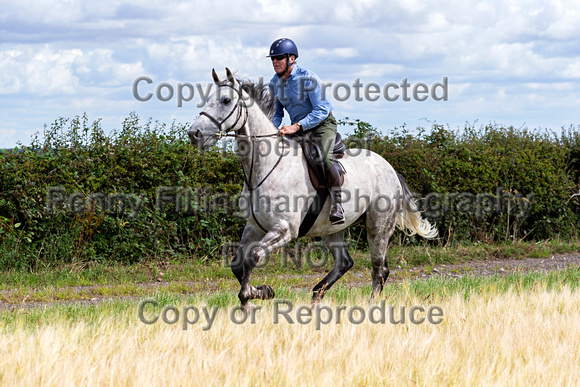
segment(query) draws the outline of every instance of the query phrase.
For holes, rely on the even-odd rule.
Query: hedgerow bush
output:
[[[234,194],[242,190],[241,166],[232,151],[223,152],[216,148],[203,153],[188,143],[185,126],[143,122],[133,113],[124,122],[121,129],[108,136],[104,134],[99,121],[89,123],[87,115],[70,120],[60,119],[45,129],[42,136],[36,136],[30,145],[1,153],[0,177],[0,268],[26,268],[49,267],[63,263],[90,260],[129,263],[147,259],[166,259],[190,256],[200,257],[218,255],[224,241],[228,241],[243,228],[244,221],[229,210],[232,206],[209,206],[196,203],[187,211],[176,211],[174,203],[166,203],[162,211],[158,211],[156,201],[158,187],[183,194],[187,190],[198,193],[190,198],[206,201],[222,193]],[[108,198],[133,196],[134,201],[143,203],[139,211],[131,211],[113,200],[113,206],[108,206]],[[104,206],[87,206],[87,198],[98,193],[105,197]],[[50,205],[50,190],[57,190],[64,203]],[[82,208],[71,208],[68,202],[72,195],[77,195]]]
[[[204,152],[190,145],[184,125],[144,121],[132,113],[124,121],[120,130],[105,135],[99,120],[90,123],[86,116],[57,120],[33,138],[30,145],[0,152],[0,269],[31,270],[70,263],[94,261],[132,264],[140,260],[218,259],[225,243],[239,240],[245,221],[236,211],[237,197],[243,186],[241,164],[232,149],[216,147]],[[441,239],[430,243],[446,243],[450,241],[494,242],[518,239],[544,239],[558,237],[577,237],[579,227],[577,191],[580,174],[580,137],[572,128],[559,135],[492,126],[453,131],[439,125],[412,135],[404,128],[394,129],[385,136],[366,122],[344,119],[340,124],[353,131],[345,140],[351,146],[365,145],[381,155],[404,177],[416,196],[425,216],[437,225]],[[359,224],[350,231],[350,240],[365,246],[364,228]],[[425,243],[399,234],[393,240],[397,243]],[[527,200],[531,206],[525,216],[518,216],[518,206]],[[475,203],[465,203],[471,197]]]
[[[460,131],[453,131],[441,125],[434,125],[428,133],[423,129],[411,136],[405,128],[395,129],[382,138],[369,123],[348,119],[341,122],[355,129],[350,139],[359,139],[352,144],[362,143],[385,158],[406,180],[411,189],[415,191],[421,209],[429,220],[436,223],[444,242],[451,240],[462,240],[492,242],[521,239],[545,239],[557,237],[577,237],[579,227],[578,208],[579,198],[572,196],[579,189],[580,161],[580,134],[572,128],[559,134],[546,132],[542,133],[511,127],[486,126],[481,128],[467,127]],[[465,203],[470,197],[475,203]]]

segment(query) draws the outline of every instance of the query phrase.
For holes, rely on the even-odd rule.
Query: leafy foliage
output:
[[[0,268],[25,268],[48,267],[59,263],[92,260],[131,263],[146,259],[161,259],[191,256],[203,258],[215,254],[229,235],[237,235],[244,224],[242,219],[217,206],[201,206],[195,210],[177,212],[171,199],[162,212],[157,210],[157,191],[160,186],[184,192],[186,188],[200,193],[192,198],[207,201],[219,193],[235,193],[242,189],[241,167],[233,152],[222,153],[218,148],[202,153],[190,145],[183,125],[173,125],[168,128],[163,124],[148,122],[143,123],[132,113],[123,123],[121,130],[106,137],[98,120],[90,124],[86,115],[69,120],[60,119],[44,130],[43,138],[35,137],[30,146],[2,152],[0,167],[0,230],[2,237],[0,244]],[[103,199],[102,206],[89,205],[97,192]],[[131,211],[129,197],[133,198],[133,204],[141,202],[139,210]],[[54,195],[61,203],[54,204]],[[116,197],[121,197],[121,203],[115,202]],[[56,189],[59,195],[50,194]],[[71,198],[76,195],[76,201],[71,202]]]
[[[381,137],[371,128],[358,123],[357,130],[352,136],[366,136],[366,131],[370,131],[370,141],[365,142],[371,149],[385,158],[406,180],[411,189],[417,191],[417,198],[425,216],[437,224],[443,242],[464,240],[489,242],[522,239],[542,239],[577,236],[579,227],[578,208],[580,198],[571,196],[579,189],[579,174],[580,135],[571,129],[559,135],[552,133],[538,133],[523,129],[507,128],[490,125],[481,128],[467,127],[460,131],[452,131],[441,125],[433,125],[429,134],[423,128],[415,135],[409,134],[406,128],[394,129],[387,136]]]
[[[230,148],[201,151],[190,145],[184,125],[144,122],[132,113],[124,121],[120,130],[106,136],[99,121],[89,122],[86,115],[68,119],[60,118],[34,137],[30,145],[0,152],[0,269],[32,270],[77,262],[115,262],[131,264],[143,260],[216,259],[226,242],[239,240],[245,221],[237,212],[236,196],[242,189],[243,176],[239,159]],[[367,122],[345,119],[339,123],[355,131],[345,139],[349,146],[367,146],[387,159],[416,193],[425,215],[436,224],[443,239],[432,243],[455,241],[488,242],[577,236],[579,225],[578,208],[580,196],[573,196],[580,188],[580,135],[572,128],[559,135],[491,126],[478,129],[471,127],[455,132],[438,125],[413,135],[404,128],[396,128],[385,136]],[[350,230],[350,240],[363,248],[366,240],[363,227],[359,225]],[[398,233],[394,243],[421,243]],[[525,216],[517,216],[526,199],[531,205]],[[474,203],[464,203],[470,197]]]

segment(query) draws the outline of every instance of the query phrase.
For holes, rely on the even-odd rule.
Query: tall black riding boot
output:
[[[331,196],[331,206],[329,219],[332,224],[340,224],[345,222],[344,211],[342,207],[341,190],[340,166],[338,163],[334,163],[332,167],[327,171],[327,181]]]

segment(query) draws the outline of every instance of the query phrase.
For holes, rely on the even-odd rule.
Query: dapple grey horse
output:
[[[316,196],[316,191],[310,181],[304,156],[297,142],[277,135],[277,128],[272,124],[273,102],[266,86],[236,79],[227,68],[227,79],[223,81],[212,71],[217,90],[188,131],[191,142],[201,148],[206,148],[225,135],[235,135],[244,175],[244,185],[240,201],[244,201],[249,209],[239,248],[231,265],[232,271],[242,286],[238,296],[244,308],[250,305],[250,299],[272,299],[275,291],[268,285],[252,286],[249,280],[253,269],[268,254],[298,237],[300,226],[310,205]],[[438,236],[436,228],[423,219],[404,180],[385,159],[370,150],[348,149],[340,162],[345,172],[342,190],[345,223],[333,226],[328,219],[330,199],[326,200],[321,212],[305,237],[320,236],[333,255],[335,267],[313,289],[313,304],[318,303],[331,286],[352,267],[353,261],[349,254],[344,240],[345,230],[361,217],[365,217],[372,268],[372,289],[371,300],[379,296],[389,273],[386,256],[389,239],[398,225],[407,235],[417,234],[428,239]]]

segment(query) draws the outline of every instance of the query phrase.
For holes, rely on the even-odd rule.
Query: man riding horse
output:
[[[337,122],[332,114],[333,104],[326,98],[322,98],[320,79],[312,72],[297,65],[298,51],[297,47],[293,41],[286,38],[276,40],[271,46],[268,57],[271,58],[275,74],[270,82],[271,91],[275,97],[276,110],[272,120],[276,128],[280,125],[284,116],[284,108],[288,113],[293,124],[286,126],[282,126],[279,130],[280,135],[291,135],[301,131],[307,133],[310,139],[320,147],[325,168],[328,186],[330,190],[332,203],[330,211],[329,219],[332,224],[342,224],[345,220],[341,197],[341,186],[340,165],[333,160],[333,149],[337,132]]]
[[[385,159],[370,150],[347,152],[340,162],[349,173],[342,190],[358,193],[358,198],[365,198],[363,205],[357,200],[345,201],[343,214],[338,208],[340,197],[336,194],[334,210],[344,217],[344,223],[332,225],[328,218],[319,216],[304,235],[299,232],[309,203],[297,201],[296,210],[288,210],[288,192],[301,197],[313,197],[317,191],[310,183],[303,153],[299,152],[300,144],[295,141],[280,141],[278,131],[272,122],[271,98],[263,98],[263,85],[253,85],[246,91],[226,67],[227,79],[223,81],[212,71],[217,90],[209,99],[205,107],[188,131],[191,143],[201,148],[208,148],[225,135],[235,135],[239,150],[245,147],[250,152],[239,152],[244,178],[243,197],[251,210],[235,256],[230,265],[240,285],[239,299],[243,308],[252,308],[251,299],[272,299],[275,295],[273,288],[267,284],[253,286],[251,282],[252,270],[271,253],[300,237],[320,237],[334,257],[334,268],[312,288],[312,304],[320,302],[326,293],[354,264],[345,241],[345,230],[364,215],[372,267],[372,287],[371,300],[377,300],[389,275],[387,256],[389,240],[398,225],[407,235],[417,234],[429,239],[437,237],[437,229],[421,216],[412,194],[404,180]],[[331,104],[320,100],[320,94],[314,92],[314,76],[294,63],[298,53],[295,46],[276,51],[286,40],[275,42],[271,50],[277,75],[273,80],[274,88],[278,80],[286,88],[278,90],[279,115],[274,122],[280,125],[284,106],[295,124],[281,128],[282,134],[296,133],[302,124],[304,132],[332,139],[337,129],[330,114]],[[291,87],[295,76],[305,80],[302,90],[308,92],[309,99],[299,100]],[[252,205],[252,195],[266,200],[270,205],[261,207]],[[334,166],[328,165],[334,188],[338,187],[338,173],[331,172]],[[297,102],[290,103],[283,98],[283,91],[294,96]],[[260,152],[278,145],[282,146],[282,152]],[[327,156],[332,141],[321,141]],[[286,152],[284,146],[290,146],[294,151]],[[327,136],[326,131],[332,132],[332,136]],[[262,96],[252,99],[251,95]],[[245,103],[251,100],[257,103]]]

